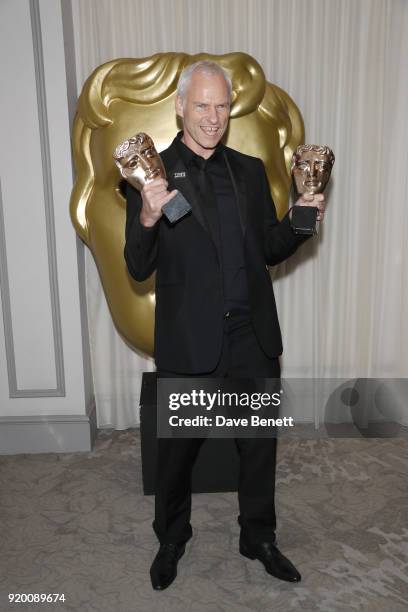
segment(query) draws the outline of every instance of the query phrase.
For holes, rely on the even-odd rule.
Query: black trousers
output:
[[[158,458],[156,482],[154,530],[161,544],[171,542],[186,542],[192,537],[191,516],[191,478],[192,468],[204,438],[158,438]],[[275,541],[276,518],[274,502],[277,438],[237,438],[235,441],[240,459],[240,466],[238,490],[239,513],[238,520],[241,530],[250,538]],[[218,365],[214,371],[201,374],[206,377],[263,378],[280,378],[280,366],[278,358],[268,358],[259,345],[247,314],[232,314],[225,319],[223,349]],[[162,370],[157,372],[159,377],[178,377],[182,375]]]

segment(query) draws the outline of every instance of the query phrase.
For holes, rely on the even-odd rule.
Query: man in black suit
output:
[[[161,156],[169,179],[158,178],[145,185],[140,193],[128,183],[125,257],[130,274],[138,281],[143,281],[156,270],[155,356],[159,376],[196,376],[248,378],[280,378],[279,356],[282,352],[281,336],[272,286],[267,266],[277,264],[289,257],[306,238],[293,233],[288,214],[279,223],[262,161],[224,146],[220,141],[228,125],[231,97],[231,82],[224,70],[215,63],[204,61],[188,66],[180,77],[176,100],[176,111],[183,121],[183,129]],[[236,439],[240,458],[239,499],[240,551],[246,557],[260,560],[269,574],[294,583],[300,580],[299,572],[274,544],[276,523],[274,500],[276,457],[276,438],[260,439]],[[203,439],[159,439],[154,528],[161,545],[150,571],[153,589],[165,589],[177,575],[177,564],[193,531],[190,524],[191,504],[191,470]],[[162,208],[175,194],[177,189],[184,195],[192,207],[192,212],[172,226],[163,218]],[[317,206],[322,220],[325,206],[324,195],[302,196],[296,204]]]

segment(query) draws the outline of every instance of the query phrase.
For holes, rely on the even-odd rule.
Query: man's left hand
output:
[[[313,206],[318,208],[317,221],[322,221],[324,216],[326,205],[325,197],[323,193],[318,194],[304,194],[296,201],[296,205],[305,206]]]

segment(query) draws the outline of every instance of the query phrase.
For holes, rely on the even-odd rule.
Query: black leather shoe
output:
[[[261,561],[265,568],[266,572],[276,577],[276,578],[290,582],[300,582],[301,576],[294,566],[278,549],[275,545],[268,541],[258,542],[254,542],[244,539],[241,535],[240,539],[239,550],[242,555],[250,559],[257,559]]]
[[[167,543],[161,545],[150,569],[150,573],[153,589],[158,590],[162,590],[168,587],[173,582],[177,575],[177,568],[178,560],[181,558],[185,551],[185,544]]]

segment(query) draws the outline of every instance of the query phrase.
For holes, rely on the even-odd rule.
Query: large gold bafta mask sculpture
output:
[[[97,68],[85,82],[78,104],[73,133],[74,158],[77,175],[71,198],[71,218],[77,233],[93,253],[113,320],[120,334],[131,347],[146,354],[152,354],[153,342],[155,297],[153,277],[139,284],[129,276],[123,254],[125,223],[125,201],[119,186],[120,175],[111,154],[119,143],[140,132],[149,134],[159,152],[168,146],[182,126],[177,118],[174,107],[178,77],[186,65],[205,59],[216,61],[231,75],[233,90],[230,123],[224,139],[225,144],[248,154],[262,158],[266,167],[272,194],[280,217],[286,212],[291,182],[290,166],[293,153],[304,137],[303,121],[296,105],[282,89],[267,82],[261,67],[251,56],[241,53],[233,53],[224,55],[166,53],[140,59],[122,59],[111,61]]]

